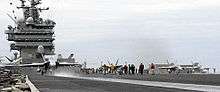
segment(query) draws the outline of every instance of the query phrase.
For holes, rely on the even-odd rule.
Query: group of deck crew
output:
[[[107,65],[105,64],[101,67],[95,70],[94,73],[98,73],[109,74],[117,74],[121,75],[125,74],[123,75],[132,74],[139,74],[143,75],[145,67],[143,63],[141,63],[137,69],[134,64],[130,64],[126,65],[128,64],[123,65],[119,65],[119,66],[113,64]],[[155,66],[152,62],[149,66],[149,70],[148,68],[146,72],[148,75],[149,73],[154,74]]]

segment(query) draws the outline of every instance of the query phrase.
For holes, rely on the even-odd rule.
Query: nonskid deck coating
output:
[[[26,74],[28,74],[31,81],[40,91],[41,92],[144,92],[142,91],[149,92],[194,92],[196,91],[180,89],[172,88],[157,87],[140,85],[125,83],[120,83],[104,81],[91,80],[74,78],[57,77],[53,76],[43,76],[37,73],[36,73],[35,69],[25,69],[22,71]]]

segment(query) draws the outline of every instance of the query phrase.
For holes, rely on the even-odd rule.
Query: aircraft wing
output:
[[[115,66],[114,67],[118,68],[123,66],[121,65],[117,65]],[[106,65],[106,67],[111,68],[111,65]],[[103,65],[102,67],[104,67]]]
[[[157,67],[160,69],[172,69],[177,67]]]
[[[4,65],[0,65],[2,67],[38,67],[41,66],[39,67],[44,66],[44,63],[33,63],[31,64],[12,64]]]
[[[44,66],[46,64],[44,63],[32,63],[30,64],[19,64],[20,67],[35,67]]]
[[[58,66],[79,66],[81,64],[76,63],[72,63],[64,62],[60,62],[59,61]]]
[[[110,65],[106,65],[105,67],[111,68],[110,67],[112,66]],[[103,68],[104,66],[105,65],[102,66]]]
[[[118,68],[122,67],[122,65],[116,65],[116,68]]]
[[[5,56],[8,61],[12,62],[14,61],[9,58],[10,57]]]

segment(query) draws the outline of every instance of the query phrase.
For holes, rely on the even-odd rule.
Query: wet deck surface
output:
[[[179,75],[175,74],[163,74],[149,75],[150,74],[139,75],[141,74],[137,75],[138,74],[132,75],[116,75],[110,74],[106,75],[100,74],[89,74],[85,75],[82,76],[86,77],[95,77],[110,78],[125,79],[140,80],[151,81],[168,82],[179,83],[192,84],[205,85],[209,85],[220,86],[220,74],[177,74]]]
[[[129,74],[125,75],[111,74],[105,74],[107,75],[102,74],[94,73],[96,74],[91,74],[81,73],[81,74],[77,76],[90,77],[95,77],[108,78],[125,79],[139,80],[150,81],[168,82],[177,83],[192,84],[205,85],[209,85],[220,86],[220,74],[154,74],[156,75],[146,74],[142,75],[138,74],[133,74],[135,75]],[[57,75],[65,75],[69,77],[77,75],[78,74],[74,74],[71,70],[71,68],[59,68],[55,70],[55,71]]]
[[[101,81],[96,81],[79,79],[71,78],[56,77],[50,76],[46,76],[36,75],[34,76],[30,76],[31,81],[32,81],[37,88],[39,88],[40,91],[45,92],[141,92],[145,91],[150,92],[196,92],[194,91],[190,91],[178,89],[165,88],[157,87],[153,87],[147,86],[137,85],[122,83],[107,82]]]
[[[43,76],[39,74],[37,74],[34,70],[30,69],[25,69],[26,72],[24,73],[28,74],[30,79],[37,88],[42,92],[144,92],[142,91],[147,92],[194,92],[196,91],[177,89],[167,88],[157,87],[147,86],[131,84],[121,83],[110,82],[102,81],[98,81],[82,79],[70,78],[59,77],[49,76]]]

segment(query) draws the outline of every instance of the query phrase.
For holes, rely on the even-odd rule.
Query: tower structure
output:
[[[7,30],[5,30],[5,34],[7,35],[7,40],[11,42],[10,49],[13,50],[18,50],[20,53],[21,58],[23,63],[42,62],[42,60],[38,54],[37,50],[39,46],[44,48],[44,55],[53,55],[55,54],[54,51],[55,50],[53,42],[55,40],[53,28],[54,28],[56,23],[53,21],[49,19],[45,20],[44,19],[40,17],[40,12],[42,12],[44,10],[49,10],[49,8],[39,8],[38,5],[41,4],[41,0],[28,0],[29,3],[27,5],[26,2],[28,1],[24,0],[19,0],[21,1],[21,5],[18,7],[16,8],[24,10],[23,11],[23,18],[18,20],[14,19],[16,25],[17,26],[13,27],[10,25],[9,25]]]

